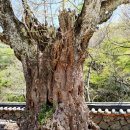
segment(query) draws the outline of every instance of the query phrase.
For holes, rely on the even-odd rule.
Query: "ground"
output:
[[[0,130],[19,130],[18,126],[17,126],[16,122],[7,120],[1,120],[0,118]]]

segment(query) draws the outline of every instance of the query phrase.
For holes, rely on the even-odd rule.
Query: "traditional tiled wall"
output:
[[[101,130],[130,130],[130,114],[103,114],[99,113],[95,114],[91,112],[90,115],[91,115],[91,119],[99,126]],[[14,111],[8,111],[2,110],[4,111],[0,111],[0,119],[4,119],[8,120],[19,121],[23,118],[23,115],[24,111],[19,111],[21,110],[17,111],[18,110]]]

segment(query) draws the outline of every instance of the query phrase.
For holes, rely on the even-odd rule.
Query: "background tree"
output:
[[[39,129],[38,118],[44,104],[46,106],[44,110],[46,111],[47,106],[51,107],[55,107],[55,111],[51,120],[47,120],[43,125],[41,129],[48,129],[63,130],[61,129],[70,130],[78,130],[82,129],[87,130],[89,125],[89,111],[85,103],[84,96],[83,67],[84,60],[86,56],[86,50],[88,43],[94,32],[97,25],[107,20],[112,14],[113,10],[115,10],[117,6],[124,3],[128,3],[128,0],[117,0],[119,1],[111,0],[86,0],[84,1],[82,10],[79,16],[75,20],[75,14],[70,14],[70,11],[62,10],[59,15],[59,27],[56,34],[53,26],[48,27],[46,16],[45,12],[45,23],[41,24],[34,15],[29,6],[27,0],[22,0],[24,12],[22,22],[19,21],[14,14],[10,1],[11,0],[0,0],[0,25],[2,26],[3,32],[0,36],[1,40],[7,44],[13,49],[16,56],[22,63],[23,67],[24,74],[26,82],[26,115],[24,123],[19,127],[24,130],[35,130]]]
[[[86,77],[87,80],[88,78],[88,72],[90,73],[89,80],[89,95],[91,100],[89,101],[114,102],[119,102],[124,101],[128,102],[129,100],[130,90],[129,85],[130,87],[130,80],[129,82],[130,77],[129,72],[130,68],[129,63],[130,62],[129,57],[130,53],[129,49],[130,47],[130,43],[129,38],[130,40],[129,34],[129,30],[130,31],[128,27],[129,23],[129,19],[126,24],[126,20],[122,22],[123,18],[122,17],[120,22],[115,24],[113,23],[109,24],[108,26],[104,26],[96,32],[98,37],[103,35],[103,38],[101,37],[97,39],[103,42],[95,43],[96,45],[92,47],[90,44],[89,49],[89,56],[86,60],[84,70]],[[94,40],[98,41],[96,39],[96,38]],[[86,86],[88,86],[87,84],[86,82]],[[105,32],[103,31],[106,30]]]

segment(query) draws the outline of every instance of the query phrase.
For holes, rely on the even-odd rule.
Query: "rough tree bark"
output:
[[[27,3],[27,0],[22,0],[23,4],[24,12],[24,19],[21,23],[15,16],[11,5],[10,0],[0,0],[0,25],[3,29],[3,33],[0,34],[0,39],[11,47],[14,51],[17,58],[22,62],[24,74],[26,81],[26,116],[24,121],[20,127],[21,130],[39,130],[38,116],[43,104],[48,104],[57,107],[50,122],[48,122],[39,129],[46,130],[88,130],[90,122],[89,119],[89,112],[88,108],[85,103],[84,96],[83,68],[84,59],[86,58],[86,49],[89,41],[93,34],[95,30],[96,25],[105,21],[111,16],[114,9],[119,5],[124,3],[128,3],[128,0],[85,0],[83,6],[81,13],[74,23],[72,16],[67,12],[65,10],[61,11],[59,16],[60,30],[55,38],[48,30],[48,27],[42,24],[40,24],[31,11]],[[99,129],[94,127],[91,129]]]

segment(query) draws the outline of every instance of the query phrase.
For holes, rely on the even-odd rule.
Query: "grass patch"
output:
[[[8,94],[5,95],[6,101],[13,102],[25,102],[25,97],[22,95]]]
[[[52,117],[54,112],[55,112],[55,110],[54,106],[47,105],[43,105],[42,109],[41,110],[41,111],[38,116],[38,120],[41,125],[45,123],[46,121]]]

